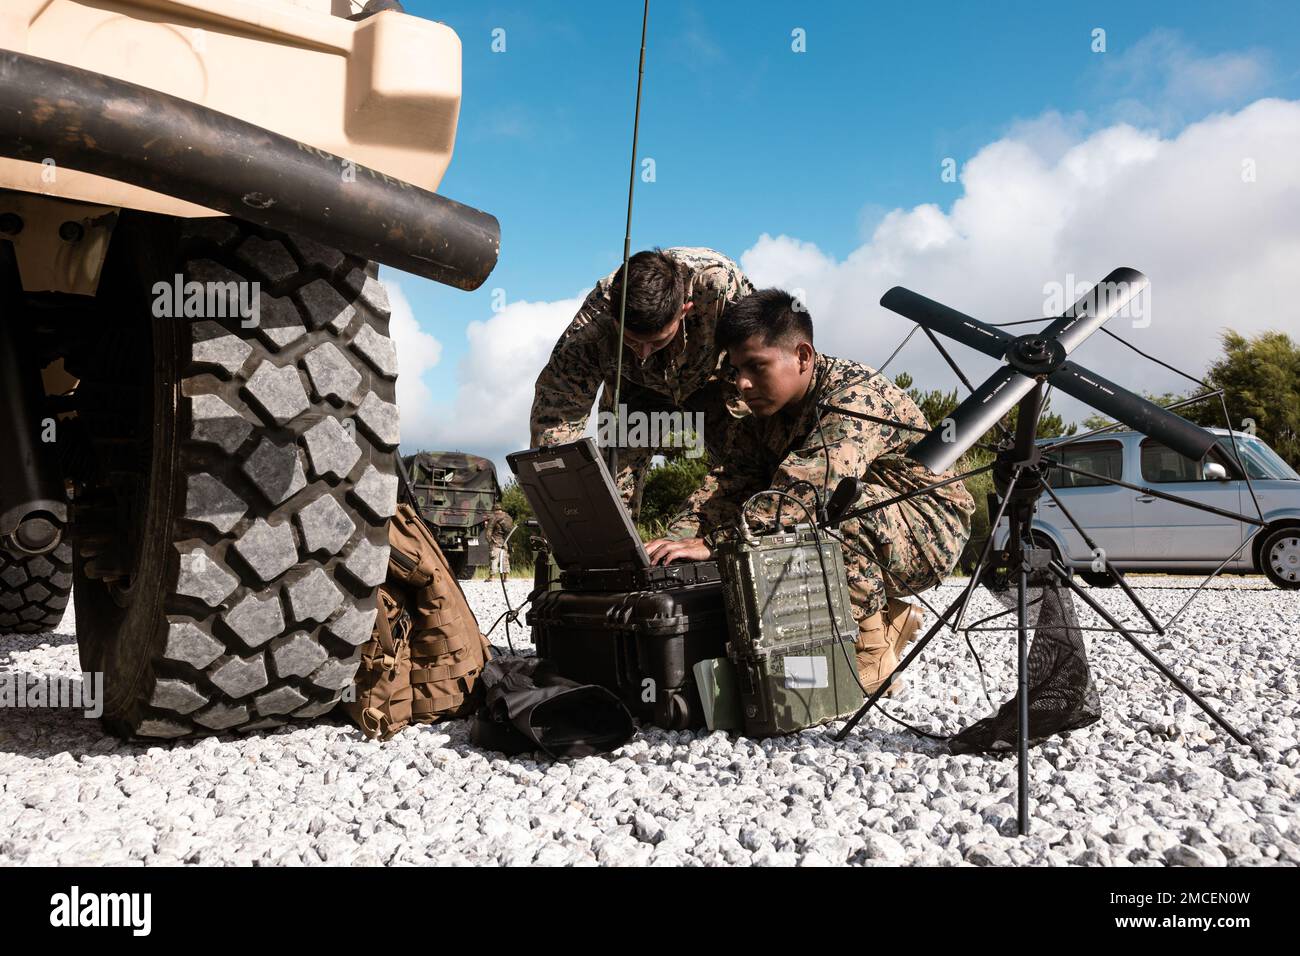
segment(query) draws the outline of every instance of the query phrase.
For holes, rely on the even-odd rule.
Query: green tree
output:
[[[515,523],[516,529],[510,538],[509,552],[512,574],[530,574],[536,558],[529,542],[531,531],[523,524],[534,517],[529,503],[515,479],[511,478],[503,488],[501,496],[501,506],[511,517]]]
[[[502,507],[517,524],[531,519],[533,515],[529,502],[515,479],[511,478],[502,489],[501,500]]]
[[[1282,331],[1267,331],[1249,338],[1227,329],[1222,336],[1223,354],[1210,367],[1204,378],[1212,387],[1223,389],[1232,427],[1247,431],[1251,429],[1293,467],[1300,465],[1300,346]],[[1197,423],[1222,425],[1222,405],[1212,398],[1195,406]]]
[[[1228,329],[1221,337],[1223,353],[1210,364],[1203,379],[1214,389],[1223,389],[1231,426],[1242,431],[1252,430],[1293,467],[1300,466],[1300,346],[1285,333],[1272,331],[1249,337]],[[1225,427],[1222,404],[1216,396],[1176,410],[1178,414],[1204,427]],[[1146,398],[1162,406],[1203,393],[1198,387],[1187,393],[1143,393]],[[1083,427],[1090,430],[1112,424],[1112,420],[1094,413],[1084,420]]]

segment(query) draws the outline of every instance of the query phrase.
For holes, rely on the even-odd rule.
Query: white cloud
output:
[[[427,437],[409,446],[461,450],[495,459],[502,480],[508,476],[504,461],[506,453],[529,447],[529,421],[535,382],[558,338],[580,307],[583,296],[548,302],[513,301],[486,320],[470,322],[466,330],[469,352],[461,361],[458,370],[459,386],[454,401],[430,408]],[[403,437],[408,436],[404,418]]]
[[[1151,279],[1149,328],[1118,318],[1108,326],[1141,348],[1198,375],[1217,353],[1220,329],[1300,331],[1300,307],[1290,293],[1300,242],[1300,103],[1263,99],[1235,113],[1210,116],[1171,137],[1119,123],[1085,136],[1080,118],[1049,115],[1015,125],[1005,137],[981,149],[960,171],[960,196],[947,212],[932,203],[886,212],[869,240],[839,261],[804,239],[763,234],[740,260],[756,284],[804,289],[823,350],[879,365],[913,326],[877,304],[884,291],[898,283],[988,322],[1012,321],[1045,315],[1046,283],[1093,282],[1121,264],[1139,269]],[[458,389],[453,401],[431,404],[427,386],[413,379],[438,363],[438,342],[418,329],[398,289],[394,299],[394,331],[402,358],[403,446],[463,450],[493,458],[503,470],[505,453],[526,447],[534,383],[557,339],[580,305],[582,296],[551,302],[513,302],[491,317],[467,326],[468,353],[458,365]],[[1188,384],[1098,333],[1075,356],[1078,361],[1127,386],[1153,391],[1183,390]],[[929,342],[918,333],[888,371],[908,370],[926,387],[954,387],[958,381]],[[949,351],[977,383],[995,364],[954,343]],[[1069,419],[1085,418],[1089,410],[1058,394],[1052,404]],[[1243,161],[1255,162],[1256,182],[1243,182]]]
[[[401,432],[404,446],[414,446],[431,433],[432,392],[423,375],[438,365],[441,359],[442,345],[435,337],[423,331],[414,316],[412,308],[400,286],[389,274],[382,281],[388,293],[391,310],[390,333],[396,345],[399,367],[397,386],[397,401],[401,416]]]
[[[879,365],[914,326],[877,303],[891,285],[903,285],[987,322],[1003,322],[1044,316],[1046,283],[1095,282],[1117,266],[1137,267],[1151,279],[1149,328],[1134,328],[1133,320],[1115,319],[1107,326],[1144,350],[1199,376],[1219,351],[1218,334],[1227,326],[1247,334],[1275,327],[1295,334],[1300,328],[1300,307],[1291,292],[1300,243],[1300,102],[1261,100],[1235,113],[1213,115],[1168,138],[1121,123],[1064,144],[1070,125],[1054,119],[1022,126],[981,150],[961,171],[962,194],[947,213],[930,204],[888,212],[870,240],[839,262],[805,240],[764,234],[742,257],[742,265],[757,285],[804,289],[823,350]],[[1155,391],[1182,390],[1190,384],[1097,334],[1075,355],[1078,361],[1130,387]],[[953,387],[957,380],[930,343],[918,334],[888,369],[891,374],[906,369],[927,386]],[[994,365],[959,344],[949,350],[976,383]],[[1058,394],[1053,405],[1068,417],[1084,418],[1088,410]],[[1243,163],[1254,162],[1256,181],[1243,181]]]
[[[1268,53],[1259,49],[1203,55],[1175,31],[1160,29],[1151,32],[1127,48],[1096,55],[1098,70],[1093,76],[1098,92],[1113,99],[1112,118],[1170,129],[1180,124],[1187,115],[1201,114],[1208,109],[1236,105],[1265,92],[1273,71]]]

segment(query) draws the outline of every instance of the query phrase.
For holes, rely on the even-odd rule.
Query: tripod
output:
[[[1045,548],[1035,547],[1030,530],[1039,497],[1046,491],[1094,553],[1100,553],[1085,529],[1075,520],[1042,476],[1046,461],[1037,442],[1037,430],[1044,397],[1041,379],[1018,404],[1015,440],[999,449],[992,469],[1001,504],[991,525],[995,530],[1006,515],[1010,529],[1003,553],[1015,576],[1017,592],[1017,669],[1018,831],[1022,836],[1029,832],[1029,681],[1028,668],[1029,628],[1027,598],[1032,574],[1048,575],[1077,596],[1228,734],[1260,756],[1256,747],[1090,595],[1075,583],[1066,568]],[[968,585],[870,696],[834,738],[841,742],[956,613],[953,630],[959,630],[970,600],[983,575],[995,564],[992,533],[985,543]],[[1165,631],[1125,580],[1103,555],[1101,559],[1110,575],[1159,634]],[[934,489],[930,486],[881,504],[828,516],[827,526],[864,515],[879,507]],[[1029,337],[1017,341],[1021,350],[1037,356],[1047,366],[1052,358]],[[1216,510],[1185,499],[1174,499],[1190,506]],[[1263,525],[1245,515],[1235,515],[1241,520]]]

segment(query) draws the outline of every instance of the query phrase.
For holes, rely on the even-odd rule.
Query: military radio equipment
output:
[[[723,582],[729,633],[728,656],[734,667],[746,734],[757,737],[790,733],[853,713],[863,697],[855,672],[854,639],[856,632],[840,545],[804,524],[789,530],[757,536],[744,532],[720,540],[716,552]]]

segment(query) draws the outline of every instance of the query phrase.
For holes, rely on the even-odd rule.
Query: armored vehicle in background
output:
[[[420,513],[435,535],[449,562],[461,579],[472,578],[479,567],[486,567],[491,560],[487,524],[501,494],[494,464],[488,459],[458,451],[443,452],[423,451],[403,458]]]

